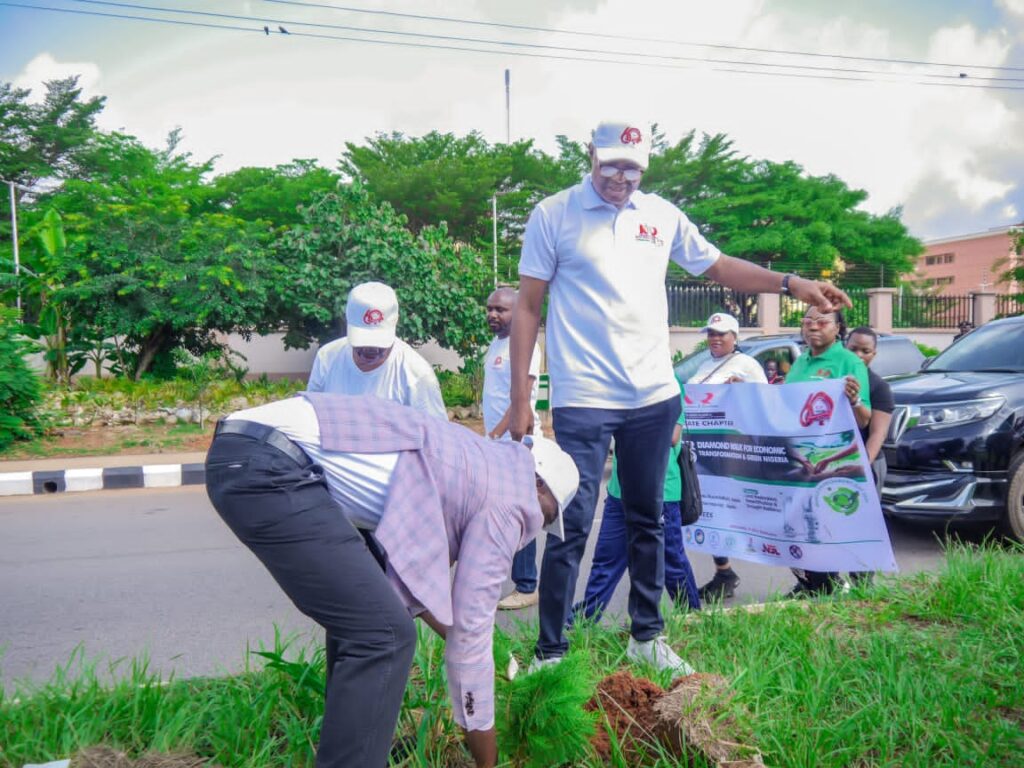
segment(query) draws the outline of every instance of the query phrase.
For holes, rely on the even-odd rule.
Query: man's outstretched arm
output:
[[[750,262],[722,254],[713,265],[703,273],[713,280],[737,291],[748,293],[780,293],[785,273],[775,272]],[[831,284],[790,275],[788,284],[789,292],[793,297],[825,313],[846,307],[851,307],[852,303],[845,292]]]

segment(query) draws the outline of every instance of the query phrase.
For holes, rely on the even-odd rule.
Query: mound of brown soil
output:
[[[737,719],[726,679],[716,675],[696,674],[676,679],[667,692],[649,680],[635,677],[627,671],[619,671],[601,681],[586,709],[603,711],[607,725],[600,723],[591,743],[600,759],[609,760],[612,754],[612,740],[607,730],[613,733],[623,756],[633,765],[642,765],[644,756],[654,758],[660,747],[681,759],[680,765],[695,764],[697,756],[704,758],[698,763],[724,768],[756,768],[764,765],[757,750],[742,743],[741,726]]]
[[[619,747],[624,755],[634,756],[639,752],[649,749],[649,745],[656,743],[658,719],[653,707],[664,693],[663,689],[649,680],[634,677],[629,671],[619,671],[603,679],[598,685],[594,696],[585,708],[589,711],[603,711],[609,728],[616,735]],[[597,754],[603,759],[609,759],[612,752],[611,739],[605,727],[599,722],[592,743]]]
[[[215,765],[193,754],[185,753],[172,753],[168,754],[152,753],[133,759],[124,753],[110,747],[98,746],[79,751],[71,759],[69,768],[219,768]]]

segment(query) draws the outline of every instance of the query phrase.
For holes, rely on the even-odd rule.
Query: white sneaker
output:
[[[522,593],[517,590],[515,590],[498,602],[497,606],[499,610],[517,610],[526,608],[537,604],[539,600],[539,595],[537,591],[530,593]]]
[[[549,657],[544,659],[540,659],[534,656],[528,668],[527,673],[528,674],[534,673],[544,667],[553,666],[558,664],[563,660],[562,656]]]
[[[664,636],[659,636],[649,641],[638,641],[630,637],[627,647],[627,657],[633,660],[645,662],[659,670],[670,670],[682,675],[689,675],[694,674],[695,670],[675,653],[668,644]]]

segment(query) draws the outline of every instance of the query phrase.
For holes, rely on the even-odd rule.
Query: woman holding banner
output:
[[[802,320],[802,335],[808,349],[795,360],[786,378],[786,384],[831,379],[845,379],[845,393],[853,410],[858,425],[862,428],[869,426],[872,412],[867,368],[861,358],[843,346],[846,333],[845,322],[841,311],[823,313],[811,306]],[[841,582],[838,572],[799,571],[794,569],[798,582],[787,596],[795,598],[833,593]]]

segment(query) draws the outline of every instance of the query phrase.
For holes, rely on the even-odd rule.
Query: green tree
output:
[[[219,345],[215,332],[260,330],[266,325],[265,309],[277,274],[265,248],[273,236],[267,223],[244,221],[226,213],[202,211],[208,191],[203,182],[211,163],[193,164],[187,155],[173,154],[173,137],[167,151],[153,151],[129,136],[100,133],[82,160],[84,179],[68,180],[59,191],[43,197],[44,202],[62,212],[69,242],[65,258],[58,264],[35,266],[63,285],[62,296],[68,305],[73,327],[92,339],[120,338],[131,352],[131,373],[138,379],[160,359],[170,363],[170,352],[180,346],[198,355]]]
[[[303,209],[304,223],[284,233],[276,249],[283,272],[270,313],[284,322],[287,345],[305,347],[314,339],[321,341],[344,334],[344,306],[351,287],[362,282],[377,279],[394,287],[400,302],[399,336],[412,344],[434,338],[442,345],[466,354],[477,350],[488,338],[481,303],[487,289],[487,272],[473,248],[452,241],[444,225],[421,227],[416,235],[407,228],[407,220],[388,204],[375,202],[362,184],[354,183],[322,196]]]
[[[850,189],[842,180],[832,175],[818,177],[806,175],[798,164],[791,162],[777,163],[738,157],[725,135],[706,136],[695,146],[692,133],[653,158],[645,188],[658,193],[675,203],[699,226],[704,234],[726,253],[781,270],[817,277],[824,276],[848,286],[895,284],[899,277],[912,271],[923,246],[906,231],[897,208],[880,217],[858,209],[868,196],[864,191]]]
[[[513,276],[512,264],[518,260],[522,233],[531,208],[544,197],[578,181],[586,165],[586,149],[559,136],[559,157],[552,157],[534,148],[532,140],[492,146],[476,132],[461,137],[435,131],[418,138],[397,133],[376,135],[361,146],[349,142],[340,163],[341,171],[351,178],[362,182],[377,200],[385,201],[407,218],[409,227],[415,232],[426,226],[445,223],[452,238],[489,253],[493,247],[492,197],[496,197],[500,276]]]
[[[105,97],[83,100],[77,76],[45,82],[46,94],[39,104],[29,102],[31,90],[15,88],[8,82],[0,82],[0,178],[29,186],[44,178],[64,179],[76,175],[79,155],[89,144],[95,132],[95,118],[104,107]]]
[[[337,173],[318,166],[314,160],[294,160],[289,163],[270,168],[260,167],[247,167],[215,177],[209,187],[207,202],[209,210],[227,213],[236,218],[252,222],[265,222],[275,228],[294,226],[302,221],[300,208],[320,193],[335,190],[340,178]]]
[[[28,366],[25,359],[32,350],[20,334],[21,330],[15,310],[0,307],[0,450],[5,449],[13,440],[30,438],[40,431],[40,424],[36,409],[41,398],[41,389],[38,377]]]

